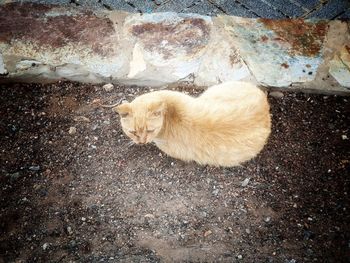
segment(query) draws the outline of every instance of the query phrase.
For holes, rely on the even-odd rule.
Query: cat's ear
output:
[[[163,102],[158,102],[151,104],[149,108],[149,112],[152,117],[160,117],[165,110],[165,103]]]
[[[113,108],[113,110],[117,112],[121,117],[121,118],[125,118],[129,116],[131,113],[131,108],[129,103],[127,102],[125,103],[124,103]]]

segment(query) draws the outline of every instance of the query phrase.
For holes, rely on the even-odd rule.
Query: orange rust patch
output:
[[[292,55],[299,55],[313,57],[318,55],[322,46],[328,28],[327,26],[327,22],[323,21],[316,23],[309,23],[301,19],[287,20],[289,19],[275,20],[262,18],[258,20],[263,23],[268,29],[273,30],[277,35],[279,37],[274,39],[276,40],[288,43],[292,46],[289,52]]]
[[[210,29],[204,20],[199,18],[187,18],[175,24],[157,23],[150,23],[150,22],[132,26],[130,30],[133,36],[140,38],[146,48],[152,51],[155,50],[160,51],[166,58],[176,54],[172,52],[181,49],[185,49],[186,53],[195,53],[202,49],[207,44],[210,31]]]
[[[282,63],[281,66],[287,69],[288,67],[289,69],[289,65],[286,63]]]
[[[57,7],[53,5],[41,5],[30,3],[11,3],[0,6],[0,41],[9,43],[15,39],[19,40],[23,40],[35,43],[39,47],[61,48],[69,43],[91,47],[93,51],[101,55],[105,55],[112,51],[108,44],[108,40],[110,35],[114,34],[114,28],[112,22],[106,18],[100,18],[89,11],[81,11],[76,15],[69,15],[61,14],[54,16],[46,16],[45,13]]]
[[[345,44],[345,48],[350,55],[350,47],[346,45]]]
[[[262,37],[261,35],[261,39],[264,43],[265,42],[268,40],[268,37],[264,35]]]

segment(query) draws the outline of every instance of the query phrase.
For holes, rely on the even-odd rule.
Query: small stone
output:
[[[73,233],[73,231],[71,227],[69,225],[67,228],[67,233],[70,235],[74,234]]]
[[[77,130],[76,127],[70,127],[68,133],[71,135],[76,134]]]
[[[47,250],[49,247],[50,246],[49,243],[44,243],[42,247],[44,249],[42,250]]]
[[[77,242],[75,240],[71,240],[68,244],[68,248],[71,250],[75,250],[75,249],[77,246]]]
[[[209,230],[204,233],[204,237],[206,237],[212,234],[212,232],[213,231]]]
[[[153,214],[147,214],[143,217],[148,218],[155,218]]]
[[[267,223],[271,221],[271,217],[267,217],[263,220]]]
[[[246,230],[245,228],[245,232],[248,234],[252,233],[251,232],[250,229],[247,228]]]
[[[29,202],[31,201],[27,198],[25,197],[20,200],[25,203],[25,202]]]
[[[76,116],[72,119],[74,119],[74,121],[79,122],[90,122],[90,119],[84,116]]]
[[[245,187],[249,184],[250,178],[246,178],[241,184],[242,187]]]
[[[87,218],[83,217],[80,219],[84,222],[87,220],[85,219]]]
[[[243,259],[243,256],[242,255],[238,255],[237,257],[239,260]]]
[[[348,139],[347,135],[342,135],[341,138],[342,136],[342,140],[348,140]]]
[[[212,194],[216,196],[217,194],[218,196],[219,190],[220,189],[216,189],[212,191]]]
[[[282,92],[278,91],[273,91],[269,93],[270,96],[275,98],[279,99],[284,97],[284,94]]]
[[[40,170],[40,166],[38,165],[32,165],[34,166],[30,166],[28,169],[32,171],[39,171]]]
[[[103,85],[103,89],[107,92],[109,92],[113,90],[114,89],[114,85],[110,83]]]

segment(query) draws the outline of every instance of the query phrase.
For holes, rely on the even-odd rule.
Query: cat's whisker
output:
[[[128,144],[126,145],[128,148],[136,144],[132,141],[128,142],[130,143],[126,143]]]
[[[159,138],[155,139],[151,142],[156,143],[164,143],[167,141],[164,139],[157,139]]]

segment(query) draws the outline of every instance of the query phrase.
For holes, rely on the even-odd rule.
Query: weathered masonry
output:
[[[0,81],[47,81],[63,79],[85,82],[99,83],[104,82],[156,86],[160,86],[174,83],[189,82],[199,86],[207,86],[230,80],[242,80],[256,82],[263,86],[288,88],[301,86],[307,89],[314,89],[327,91],[350,92],[350,48],[349,21],[341,21],[289,19],[276,20],[257,18],[244,18],[229,16],[212,17],[193,14],[162,13],[140,14],[133,14],[117,11],[95,10],[49,5],[10,3],[0,5]]]

